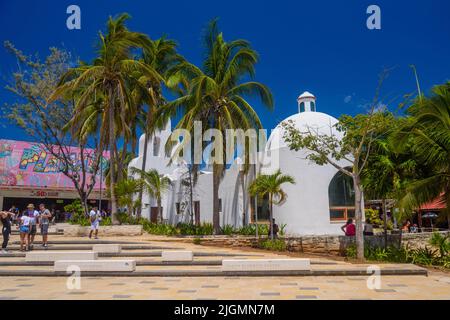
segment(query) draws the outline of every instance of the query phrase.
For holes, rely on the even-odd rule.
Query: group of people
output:
[[[20,236],[20,251],[27,251],[32,250],[37,229],[39,226],[42,237],[42,247],[48,247],[48,230],[52,215],[50,211],[46,208],[44,203],[39,205],[39,210],[36,210],[34,204],[29,204],[24,212],[20,213],[14,206],[8,211],[0,211],[0,218],[2,225],[2,232],[3,238],[2,249],[2,253],[8,253],[7,248],[13,224],[16,225],[19,230]]]
[[[352,218],[349,218],[346,223],[346,224],[341,227],[341,229],[345,234],[347,236],[355,236],[356,234],[356,227],[354,223]],[[373,228],[373,226],[369,218],[365,220],[363,234],[366,236],[370,236],[374,235]]]

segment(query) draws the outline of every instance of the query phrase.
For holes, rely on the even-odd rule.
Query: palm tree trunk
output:
[[[189,173],[189,180],[190,198],[190,224],[193,225],[194,223],[194,216],[193,199],[193,188],[192,173],[192,169],[189,165],[188,167]]]
[[[144,171],[146,170],[146,166],[147,156],[149,136],[147,132],[145,133],[144,146],[144,151],[142,162],[141,170]],[[142,205],[143,193],[143,189],[142,187],[139,191],[138,199],[139,199],[140,206],[138,207],[137,216],[139,218],[141,217],[142,213]]]
[[[119,222],[116,215],[117,213],[117,206],[115,193],[114,189],[115,181],[115,156],[114,152],[115,146],[114,123],[114,100],[112,90],[110,87],[109,92],[109,97],[110,101],[109,110],[109,134],[110,156],[110,184],[111,206],[111,216],[113,225],[117,225]]]
[[[270,234],[271,240],[274,240],[274,234],[273,213],[273,201],[272,203],[273,196],[271,193],[269,196],[270,214]]]
[[[362,191],[361,184],[359,175],[353,175],[353,179],[355,194],[355,216],[356,234],[355,238],[356,242],[357,255],[357,259],[364,262],[364,244],[363,227],[362,222],[363,218],[362,205]]]
[[[158,214],[160,223],[164,222],[163,221],[162,208],[161,200],[161,197],[158,197],[157,201],[158,209]]]
[[[387,212],[386,199],[382,199],[383,220],[384,224],[384,248],[387,249]]]
[[[245,186],[244,171],[240,171],[240,180],[242,191],[243,201],[242,199],[243,204],[242,217],[242,221],[243,227],[246,226],[247,222],[247,218],[246,211],[247,207],[246,206],[246,198],[247,192],[246,194]]]
[[[220,229],[220,223],[219,204],[219,195],[220,173],[220,165],[216,164],[213,164],[213,222],[214,234],[220,234],[221,230]]]

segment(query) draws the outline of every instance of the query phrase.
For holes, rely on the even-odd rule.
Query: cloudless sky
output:
[[[201,39],[205,26],[213,17],[219,17],[219,24],[226,40],[246,38],[260,54],[260,61],[256,68],[256,79],[270,87],[275,97],[275,108],[272,113],[265,110],[256,99],[253,104],[260,116],[265,127],[271,129],[288,116],[297,112],[297,96],[306,90],[316,95],[318,110],[337,117],[344,113],[353,114],[365,111],[364,106],[373,98],[379,73],[385,68],[393,68],[382,88],[382,96],[386,102],[391,102],[390,109],[395,110],[403,95],[416,91],[414,75],[409,65],[414,64],[418,71],[422,90],[428,93],[432,86],[447,81],[450,77],[450,0],[409,0],[369,1],[357,0],[327,1],[321,0],[271,1],[229,0],[225,1],[189,0],[154,1],[142,0],[58,0],[24,1],[0,0],[0,41],[9,40],[27,54],[37,53],[42,57],[47,56],[49,46],[64,47],[82,60],[88,61],[95,56],[94,46],[97,40],[99,30],[103,30],[108,16],[128,12],[132,17],[127,26],[132,30],[147,33],[152,39],[165,35],[179,42],[179,52],[193,63],[200,64],[203,54]],[[0,52],[0,107],[6,102],[13,102],[15,97],[3,89],[17,67],[15,59],[1,47]],[[68,30],[66,26],[66,9],[71,3],[81,7],[81,30]],[[381,7],[381,30],[368,30],[366,26],[366,9],[371,3]],[[0,128],[0,138],[29,140],[20,129],[4,124]]]

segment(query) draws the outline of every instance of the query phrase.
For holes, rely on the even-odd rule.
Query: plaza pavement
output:
[[[238,277],[234,276],[194,277],[190,276],[178,277],[113,277],[105,275],[100,277],[82,276],[80,289],[67,289],[68,277],[0,276],[0,299],[125,299],[231,299],[235,300],[248,299],[385,299],[450,299],[450,274],[431,270],[427,275],[387,275],[381,276],[381,288],[372,290],[367,287],[368,276],[304,276]],[[170,238],[145,234],[138,237],[128,237],[100,238],[104,240],[129,242],[124,247],[130,246],[153,247],[167,247],[188,250],[211,256],[197,256],[194,261],[216,261],[217,265],[183,265],[179,266],[143,265],[137,267],[136,271],[157,270],[220,270],[220,261],[223,257],[216,254],[236,255],[236,257],[253,258],[285,257],[285,255],[258,250],[199,246],[178,238]],[[361,265],[353,264],[340,260],[321,257],[312,257],[312,270],[353,270],[365,268],[370,264]],[[78,247],[85,246],[87,250],[91,245],[88,238],[58,236],[50,236],[50,246]],[[0,272],[52,270],[52,266],[0,265]],[[20,264],[24,261],[24,257],[10,257],[0,256],[0,263],[18,262]],[[380,264],[380,268],[415,269],[410,265]],[[161,258],[157,256],[135,258],[141,261],[159,262]],[[13,249],[17,247],[18,235],[13,235],[10,242]],[[66,243],[52,244],[52,240],[64,242],[81,241],[81,244],[70,244]],[[132,255],[145,250],[139,249],[122,250]],[[107,259],[120,259],[120,257],[111,257]],[[35,240],[41,240],[38,235]]]

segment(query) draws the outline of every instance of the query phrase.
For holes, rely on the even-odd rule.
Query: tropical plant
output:
[[[133,212],[134,205],[134,201],[133,199],[134,195],[142,189],[142,185],[140,181],[129,178],[130,179],[124,179],[116,183],[115,188],[115,193],[117,197],[117,201],[119,206],[126,207],[128,215],[131,216]]]
[[[194,131],[194,123],[201,122],[202,134],[209,129],[218,129],[224,138],[226,129],[259,129],[263,127],[257,114],[245,97],[258,95],[265,106],[272,108],[273,104],[272,95],[266,86],[258,82],[252,81],[244,82],[245,79],[254,77],[255,71],[255,65],[258,59],[257,54],[246,40],[225,41],[223,35],[218,29],[217,20],[213,20],[208,27],[204,41],[206,49],[205,58],[201,69],[185,61],[179,64],[171,70],[171,82],[184,84],[188,83],[186,94],[168,104],[163,111],[173,114],[181,110],[185,112],[175,129],[184,129],[191,133]],[[222,145],[219,141],[215,142],[208,165],[212,165],[213,192],[213,220],[214,230],[216,234],[220,233],[219,198],[219,185],[225,169],[225,162]],[[202,150],[209,144],[204,140]]]
[[[256,196],[263,197],[267,195],[269,197],[270,215],[270,236],[272,240],[274,238],[273,229],[273,204],[279,205],[285,201],[287,196],[283,189],[282,190],[282,185],[286,183],[295,184],[295,180],[292,176],[288,175],[283,175],[279,169],[273,174],[267,175],[264,174],[257,177],[252,183],[249,187],[249,191],[251,195]]]
[[[161,222],[163,221],[162,210],[162,197],[164,193],[168,191],[171,186],[171,180],[167,177],[162,175],[155,169],[148,171],[143,171],[140,169],[131,166],[131,174],[138,174],[140,177],[141,183],[143,190],[156,200],[158,209],[158,218]]]
[[[399,152],[412,151],[419,162],[421,167],[425,167],[424,173],[407,186],[405,195],[401,200],[401,205],[406,208],[415,209],[419,208],[424,203],[437,199],[448,208],[450,208],[450,163],[448,160],[450,157],[450,82],[436,86],[432,89],[432,95],[428,97],[419,96],[407,110],[408,117],[400,129],[392,137]],[[450,211],[446,210],[448,215]],[[450,214],[448,218],[450,223]]]
[[[73,97],[77,93],[75,114],[71,121],[73,125],[82,123],[84,127],[91,123],[97,124],[100,120],[101,137],[109,144],[110,154],[110,162],[114,164],[117,160],[118,172],[120,177],[127,146],[133,132],[131,125],[137,113],[137,106],[130,93],[138,91],[143,95],[148,95],[147,88],[134,75],[144,76],[148,79],[160,80],[161,76],[152,68],[141,61],[133,59],[131,55],[134,49],[142,49],[148,47],[150,41],[146,35],[128,30],[125,24],[130,15],[122,14],[116,19],[110,18],[107,23],[107,35],[100,34],[100,38],[98,46],[98,55],[91,64],[83,63],[79,66],[71,69],[62,77],[60,84],[53,95],[53,99],[62,96]],[[116,198],[114,189],[116,174],[116,166],[110,165],[111,177],[110,182],[112,219],[114,224],[118,223],[115,214],[117,210]],[[123,137],[124,143],[122,149],[122,156],[118,157],[116,142],[119,137]]]

